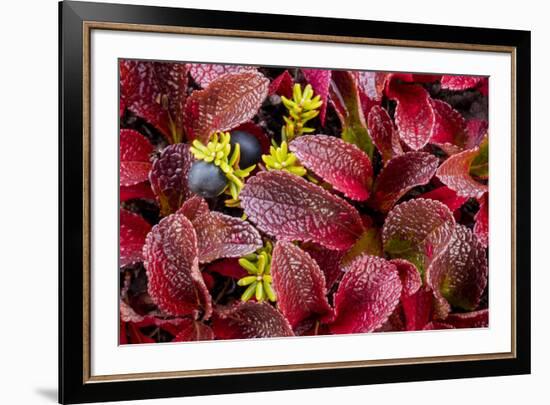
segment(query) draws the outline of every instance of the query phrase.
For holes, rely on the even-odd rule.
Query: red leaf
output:
[[[289,72],[286,70],[274,79],[272,81],[269,87],[268,91],[268,95],[272,95],[275,94],[286,97],[290,99],[292,97],[293,85],[294,82],[292,77]]]
[[[258,249],[263,245],[262,239],[256,229],[248,223],[238,218],[233,217],[217,212],[211,212],[205,200],[199,196],[194,196],[185,202],[177,212],[186,216],[192,223],[195,229],[197,235],[199,255],[199,262],[206,263],[222,258],[229,257],[240,257],[253,252]]]
[[[198,217],[210,212],[207,202],[202,197],[198,196],[194,196],[184,202],[177,212],[184,215],[192,222]]]
[[[275,246],[272,257],[271,272],[273,279],[273,284],[277,297],[278,307],[289,322],[293,329],[297,327],[304,321],[313,318],[326,318],[332,316],[332,310],[326,298],[327,290],[324,276],[316,262],[303,250],[289,242],[278,242]]]
[[[373,173],[371,162],[367,154],[354,145],[335,137],[323,135],[306,135],[298,138],[291,142],[289,146],[290,150],[296,154],[301,164],[328,182],[337,190],[342,192],[349,198],[361,201],[367,200],[372,185]]]
[[[214,287],[215,283],[214,277],[209,273],[203,271],[202,273],[203,279],[207,288],[210,293]]]
[[[476,148],[464,151],[450,157],[441,164],[437,171],[437,177],[447,186],[456,192],[459,196],[468,197],[480,198],[484,193],[488,191],[488,186],[477,181],[469,174],[470,167],[472,162],[478,154],[480,148]]]
[[[373,106],[379,106],[382,100],[384,87],[387,74],[380,72],[354,71],[353,73],[355,77],[359,91],[360,100],[364,115],[367,117]]]
[[[157,343],[154,339],[146,335],[141,332],[138,326],[132,323],[127,323],[128,331],[128,338],[127,343],[132,344],[138,344]]]
[[[425,288],[420,288],[415,294],[408,296],[402,296],[401,302],[406,322],[406,330],[411,331],[422,330],[431,319],[432,315],[433,302],[434,300],[432,291]]]
[[[486,248],[488,247],[489,233],[489,212],[488,193],[481,198],[480,203],[479,211],[475,214],[475,223],[473,231],[475,235],[481,244]]]
[[[402,285],[402,296],[408,296],[412,295],[418,291],[422,285],[422,280],[419,272],[415,265],[406,260],[402,259],[394,259],[389,261],[397,268]]]
[[[178,144],[169,146],[163,150],[160,156],[153,164],[150,176],[150,182],[153,190],[160,204],[161,214],[165,216],[178,210],[184,201],[192,196],[192,192],[188,188],[188,173],[193,161],[188,144]]]
[[[488,77],[484,77],[481,81],[479,86],[477,89],[483,96],[488,97],[489,93],[489,81]]]
[[[394,157],[401,155],[403,152],[396,129],[391,119],[386,110],[379,106],[375,105],[371,109],[368,115],[368,128],[373,142],[379,151],[385,164],[386,164]]]
[[[306,243],[301,245],[301,248],[310,255],[312,259],[314,259],[323,273],[325,278],[327,290],[329,290],[343,273],[341,269],[341,263],[345,253],[344,251],[338,251],[327,249],[320,245],[312,243]]]
[[[159,93],[159,86],[155,76],[154,67],[152,62],[129,60],[122,60],[119,65],[120,71],[120,113],[123,114],[126,107],[135,114],[141,117],[153,125],[162,132],[165,137],[169,139],[171,138],[170,130],[168,126],[168,112],[157,102],[156,98]]]
[[[384,84],[385,84],[385,92],[388,93],[388,87],[391,83],[389,82],[396,81],[400,83],[410,83],[415,81],[415,75],[411,73],[391,73],[386,76]]]
[[[122,322],[132,322],[136,323],[140,322],[144,320],[144,317],[136,313],[132,307],[127,303],[124,300],[120,299],[119,302],[120,318]]]
[[[197,139],[206,144],[211,134],[217,131],[224,131],[229,130],[251,119],[256,113],[261,104],[267,95],[269,82],[263,75],[253,72],[247,73],[236,73],[223,75],[210,83],[206,89],[194,91],[188,99],[185,109],[186,130],[189,140]]]
[[[431,180],[437,169],[439,161],[435,156],[425,152],[408,152],[390,160],[377,177],[374,187],[374,192],[370,203],[379,210],[383,212],[388,212],[401,197],[414,187],[427,184]]]
[[[419,83],[432,83],[440,80],[442,76],[441,75],[433,74],[412,74],[412,81]]]
[[[131,186],[148,180],[149,171],[151,170],[150,156],[153,151],[153,147],[148,140],[148,139],[136,131],[128,129],[120,129],[120,186]]]
[[[462,206],[468,199],[467,197],[461,197],[457,195],[457,193],[446,186],[442,186],[421,195],[420,198],[436,200],[441,202],[447,206],[453,212]]]
[[[415,265],[422,274],[434,258],[447,247],[453,233],[455,222],[453,215],[447,207],[438,201],[423,199],[414,199],[400,204],[393,208],[387,216],[384,224],[382,237],[385,251],[390,257],[406,259]]]
[[[340,250],[349,249],[362,232],[362,224],[358,213],[350,204],[302,178],[283,171],[260,172],[248,181],[240,194],[241,202],[246,214],[258,227],[262,231],[286,241],[312,241],[320,244],[329,249]]]
[[[125,107],[137,115],[148,121],[163,133],[170,143],[180,142],[183,137],[183,109],[187,95],[187,66],[182,63],[173,63],[127,60],[121,60],[120,65],[120,89],[121,107]]]
[[[282,314],[269,304],[264,302],[246,301],[248,302],[241,302],[228,308],[218,308],[215,312],[213,318],[213,328],[216,337],[220,339],[237,339],[278,337],[294,336],[289,324]]]
[[[189,318],[185,318],[178,327],[179,331],[172,341],[173,342],[201,341],[214,339],[214,334],[211,328],[203,323]]]
[[[451,307],[447,300],[443,297],[439,291],[435,291],[433,294],[433,318],[437,320],[442,320],[446,319],[449,314],[451,310]]]
[[[350,265],[349,269],[342,279],[334,298],[334,302],[336,317],[335,321],[330,325],[330,329],[334,334],[351,333],[360,333],[371,332],[383,325],[398,304],[402,287],[396,267],[385,259],[373,256],[363,255],[354,260]]]
[[[468,137],[466,145],[466,149],[470,149],[475,147],[479,145],[484,139],[488,132],[488,122],[485,120],[475,119],[471,119],[466,122],[466,130]]]
[[[209,272],[213,272],[219,274],[223,276],[232,278],[238,280],[248,275],[247,271],[239,265],[238,259],[234,258],[230,258],[217,261],[208,265],[206,269]]]
[[[120,186],[120,192],[119,196],[120,202],[126,201],[132,199],[143,199],[154,200],[155,196],[148,181],[126,187],[124,186]]]
[[[466,313],[461,313],[451,314],[445,319],[445,323],[449,324],[456,328],[472,328],[489,327],[489,312],[487,308],[482,310]]]
[[[431,321],[424,326],[423,330],[439,330],[450,329],[454,329],[454,326],[450,325],[446,323],[435,321]]]
[[[208,86],[212,82],[222,76],[229,73],[257,72],[257,68],[252,66],[234,65],[210,64],[199,64],[187,64],[190,74],[197,84],[204,88]]]
[[[153,151],[153,147],[147,138],[137,131],[130,129],[120,129],[120,160],[124,162],[130,162],[134,161],[141,162],[148,162],[151,154]]]
[[[362,107],[355,75],[348,71],[340,71],[336,70],[332,72],[332,77],[331,85],[329,89],[331,102],[340,121],[342,126],[342,133],[341,138],[345,141],[357,145],[360,149],[364,151],[372,158],[374,148],[369,134],[367,130],[364,113]]]
[[[455,151],[460,151],[465,145],[467,140],[466,135],[466,123],[462,115],[456,110],[448,104],[440,100],[435,100],[431,99],[430,102],[435,114],[435,119],[430,140],[429,142],[434,144],[441,145],[447,148],[453,148],[454,146]]]
[[[240,257],[252,253],[263,246],[263,242],[261,237],[257,230],[249,223],[239,218],[233,217],[217,212],[213,211],[198,217],[192,222],[195,228],[198,242],[198,255],[200,263],[207,263],[221,258]]]
[[[483,78],[476,76],[470,76],[448,75],[443,75],[441,79],[441,87],[444,89],[459,91],[475,88],[482,83]]]
[[[430,139],[435,118],[434,112],[430,102],[430,97],[428,92],[420,85],[403,82],[399,76],[393,75],[387,80],[386,94],[389,98],[397,102],[395,113],[395,122],[402,140],[413,150],[418,150],[424,147]]]
[[[312,87],[314,91],[314,95],[320,95],[321,99],[323,103],[320,109],[320,116],[321,125],[324,125],[327,106],[328,98],[329,88],[331,77],[331,70],[323,69],[306,69],[302,68],[301,70],[306,80]]]
[[[366,254],[373,256],[383,256],[382,242],[381,235],[381,230],[371,224],[365,224],[365,229],[363,233],[356,242],[345,254],[341,263],[343,272],[345,271],[350,263],[359,256]]]
[[[375,332],[383,332],[402,331],[406,330],[402,306],[399,303],[394,311],[387,320],[381,327],[376,329]]]
[[[443,297],[452,305],[468,310],[473,310],[477,308],[482,294],[487,284],[488,267],[485,249],[469,229],[464,226],[457,224],[453,236],[446,249],[438,256],[434,260],[428,269],[426,280],[436,294]]]
[[[188,70],[187,65],[183,63],[154,62],[156,73],[160,86],[161,93],[155,98],[160,101],[164,108],[168,109],[170,121],[169,125],[171,129],[173,142],[178,143],[182,141],[184,136],[184,109],[187,98]]]
[[[143,250],[144,264],[147,271],[149,294],[161,310],[172,315],[191,315],[196,318],[202,309],[205,320],[211,315],[211,299],[198,266],[198,251],[196,234],[192,224],[183,214],[173,214],[159,221],[147,236]]]
[[[142,250],[146,237],[152,226],[139,215],[123,209],[120,209],[120,252],[119,267],[143,261]]]

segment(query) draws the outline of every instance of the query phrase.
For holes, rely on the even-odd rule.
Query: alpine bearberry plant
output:
[[[488,236],[489,194],[488,78],[480,77],[222,65],[124,60],[120,61],[120,262],[120,343],[149,343],[484,327],[488,326]]]

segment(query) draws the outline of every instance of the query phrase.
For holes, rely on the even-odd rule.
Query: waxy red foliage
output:
[[[268,94],[269,80],[259,73],[253,72],[245,72],[243,73],[233,73],[220,76],[214,80],[203,90],[195,90],[188,99],[185,108],[185,122],[187,135],[190,140],[197,139],[204,143],[208,142],[211,134],[217,131],[224,131],[229,130],[251,119],[256,113],[261,104]]]
[[[176,336],[174,337],[173,342],[201,341],[204,340],[213,340],[215,336],[211,328],[203,323],[189,318],[185,318],[181,325],[179,326],[179,330]]]
[[[361,333],[373,331],[381,326],[388,318],[398,304],[402,288],[398,272],[396,266],[384,259],[373,256],[364,255],[359,257],[351,263],[339,286],[334,298],[336,317],[334,322],[330,324],[330,330],[334,333]]]
[[[445,250],[433,260],[428,269],[426,279],[429,286],[433,289],[437,296],[441,295],[451,305],[470,311],[476,309],[487,283],[488,265],[484,247],[470,230],[462,225],[457,225],[450,241]]]
[[[482,310],[469,312],[465,313],[461,313],[451,314],[445,319],[445,323],[455,328],[470,328],[489,327],[489,312],[486,308]]]
[[[373,169],[368,155],[357,147],[338,138],[322,135],[310,135],[300,137],[292,142],[289,147],[291,151],[295,153],[302,165],[331,184],[335,189],[342,192],[349,198],[356,200],[363,201],[368,198],[373,179]]]
[[[155,195],[152,190],[149,181],[145,181],[131,186],[120,186],[119,190],[119,198],[121,202],[133,199],[155,200]]]
[[[127,60],[122,60],[120,64],[120,114],[122,115],[126,109],[147,121],[158,129],[170,143],[182,142],[183,137],[183,111],[187,96],[188,69],[184,63],[173,63]]]
[[[413,294],[403,296],[401,300],[402,308],[405,320],[405,330],[412,331],[421,330],[425,328],[428,323],[432,319],[433,313],[434,300],[433,293],[427,288],[423,287]]]
[[[437,169],[438,159],[434,156],[428,153],[422,152],[408,152],[390,160],[378,176],[374,185],[374,191],[372,197],[371,204],[382,212],[386,212],[390,210],[399,199],[411,189],[417,186],[426,184],[431,180]]]
[[[452,75],[454,76],[447,75],[443,75],[441,79],[441,87],[445,89],[454,90],[465,90],[474,88],[481,85],[483,81],[483,77],[473,76],[460,76]]]
[[[226,74],[230,73],[257,72],[256,68],[252,66],[234,65],[205,64],[198,63],[196,64],[188,64],[189,73],[194,80],[198,84],[203,88],[207,87],[210,83]]]
[[[316,242],[330,249],[344,250],[352,246],[362,232],[362,224],[358,212],[346,201],[311,183],[302,178],[283,171],[259,173],[248,181],[240,196],[245,213],[259,229],[281,240],[291,241],[295,240]]]
[[[393,158],[402,154],[403,150],[399,140],[399,136],[393,122],[386,110],[376,104],[370,110],[368,117],[368,128],[373,142],[379,151],[384,162],[385,165]]]
[[[418,150],[424,147],[430,139],[435,121],[435,116],[431,102],[430,96],[426,89],[419,84],[411,83],[404,79],[403,75],[393,75],[388,80],[386,86],[386,95],[391,99],[397,101],[397,106],[395,112],[395,123],[397,127],[402,141],[409,147],[414,150]]]
[[[434,259],[446,248],[453,236],[455,227],[455,220],[449,208],[437,201],[418,198],[399,204],[389,212],[383,227],[383,237],[384,251],[392,258],[398,258],[405,259],[414,264],[422,274]]]
[[[276,94],[290,99],[292,96],[293,86],[294,80],[288,71],[286,70],[274,79],[272,81],[269,86],[268,93],[270,95]]]
[[[460,208],[468,199],[467,197],[462,197],[458,195],[455,191],[446,186],[441,186],[421,195],[420,197],[426,199],[430,199],[439,201],[446,205],[452,212]]]
[[[322,125],[324,125],[327,106],[329,88],[331,77],[331,71],[324,69],[307,69],[301,68],[302,72],[306,80],[312,87],[316,95],[320,95],[323,103],[320,109],[320,113],[319,117]]]
[[[314,243],[304,243],[300,247],[311,256],[316,262],[323,273],[325,280],[327,289],[330,290],[343,273],[342,269],[343,263],[342,263],[345,253],[344,251],[331,250]]]
[[[430,100],[431,105],[434,112],[434,123],[431,134],[430,143],[437,144],[445,150],[452,152],[456,152],[461,150],[467,142],[466,121],[461,114],[446,102],[437,100]]]
[[[135,130],[123,129],[120,132],[120,186],[129,187],[147,181],[149,172],[151,168],[150,156],[153,151],[153,147],[146,137],[145,137]]]
[[[488,191],[488,186],[478,181],[471,176],[469,172],[471,164],[480,151],[478,147],[472,149],[466,150],[450,157],[437,169],[437,177],[448,187],[456,192],[459,196],[468,197],[480,198],[484,193]]]
[[[171,315],[191,315],[196,318],[201,314],[206,319],[211,315],[211,299],[199,269],[198,262],[198,250],[196,234],[192,224],[183,214],[172,214],[160,221],[147,236],[143,250],[143,254],[149,282],[149,293],[160,309]]]
[[[480,243],[487,249],[489,242],[489,197],[487,192],[479,201],[480,204],[479,209],[475,216],[475,223],[473,231]]]
[[[277,295],[278,306],[293,328],[297,328],[301,322],[315,317],[319,319],[332,316],[332,310],[326,297],[327,293],[325,278],[317,263],[303,250],[289,242],[278,242],[273,250],[272,268],[273,286]]]
[[[192,196],[187,183],[188,175],[193,159],[187,144],[178,144],[169,146],[163,150],[160,156],[154,162],[149,177],[152,189],[156,196],[159,204],[162,215],[167,215],[178,210],[184,201]]]
[[[142,261],[142,251],[146,236],[151,229],[151,225],[139,215],[123,209],[120,209],[119,219],[120,223],[120,249],[119,266],[124,266]]]
[[[209,212],[205,214],[197,216],[192,222],[196,229],[198,244],[198,255],[200,263],[207,263],[221,258],[236,257],[241,257],[251,253],[260,248],[263,244],[259,233],[250,223],[234,217],[216,212]]]
[[[131,344],[303,336],[394,331],[435,331],[489,326],[488,281],[489,215],[488,78],[434,74],[377,72],[121,60],[120,65],[120,208],[119,212],[120,344]],[[240,171],[236,159],[218,173],[235,186],[231,173],[239,177],[238,197],[229,201],[229,187],[207,199],[194,195],[188,177],[195,159],[204,159],[190,149],[194,139],[206,145],[216,131],[244,131],[260,143],[241,144],[240,153],[256,154],[258,164],[248,172]],[[279,95],[292,99],[294,85],[310,85],[323,102],[317,117],[307,123],[314,131],[288,140],[288,153],[281,145],[283,117],[291,113],[282,105]],[[232,154],[226,150],[216,150],[217,165]]]
[[[375,72],[353,71],[357,84],[362,108],[365,116],[368,116],[373,106],[380,106],[384,93],[385,82],[388,74],[381,72]]]
[[[215,336],[220,339],[235,339],[276,337],[293,336],[292,330],[288,322],[280,312],[266,302],[260,303],[252,301],[235,304],[229,308],[220,308],[214,313],[213,326]]]

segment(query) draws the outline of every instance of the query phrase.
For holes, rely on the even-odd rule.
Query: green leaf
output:
[[[417,246],[409,240],[395,239],[391,239],[387,241],[385,246],[385,250],[388,255],[391,259],[398,258],[407,260],[416,266],[422,277],[424,277],[425,269],[425,255],[417,250]]]
[[[478,153],[471,163],[469,173],[471,175],[480,179],[488,179],[489,173],[489,166],[488,162],[489,156],[488,137],[486,137],[480,145]]]
[[[372,160],[373,148],[373,144],[367,129],[359,125],[352,124],[347,127],[343,127],[342,135],[341,136],[344,141],[351,143],[357,146],[362,150],[368,154]]]
[[[386,218],[382,232],[384,250],[390,259],[399,258],[404,259],[414,264],[423,277],[433,259],[439,255],[447,246],[454,232],[455,222],[453,215],[446,205],[436,200],[418,198],[401,203],[391,210]]]
[[[368,132],[366,123],[362,108],[358,90],[356,82],[352,74],[348,71],[332,71],[332,81],[330,89],[331,99],[342,126],[342,139],[356,145],[368,154],[372,160],[374,150],[372,140]]]
[[[383,250],[380,230],[373,227],[365,231],[352,247],[346,254],[342,260],[342,266],[346,266],[354,260],[357,257],[363,254],[368,254],[366,255],[383,257]]]

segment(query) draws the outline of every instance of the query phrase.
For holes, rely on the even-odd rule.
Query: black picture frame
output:
[[[59,2],[59,112],[59,181],[60,185],[59,226],[59,403],[75,403],[245,392],[375,384],[398,382],[522,374],[530,373],[531,344],[530,277],[530,96],[530,31],[525,31],[339,19],[128,5],[74,2]],[[84,371],[85,347],[85,314],[88,309],[84,303],[85,277],[81,270],[86,257],[83,218],[86,212],[85,190],[87,186],[84,174],[86,166],[83,156],[86,147],[82,136],[85,118],[83,111],[85,92],[83,67],[84,23],[89,21],[145,25],[205,28],[282,33],[290,29],[296,34],[468,44],[481,44],[514,48],[516,61],[515,128],[516,137],[515,158],[518,163],[515,180],[516,213],[515,217],[516,235],[515,335],[515,356],[510,358],[416,364],[392,365],[225,375],[214,375],[190,378],[180,377],[88,382]]]

